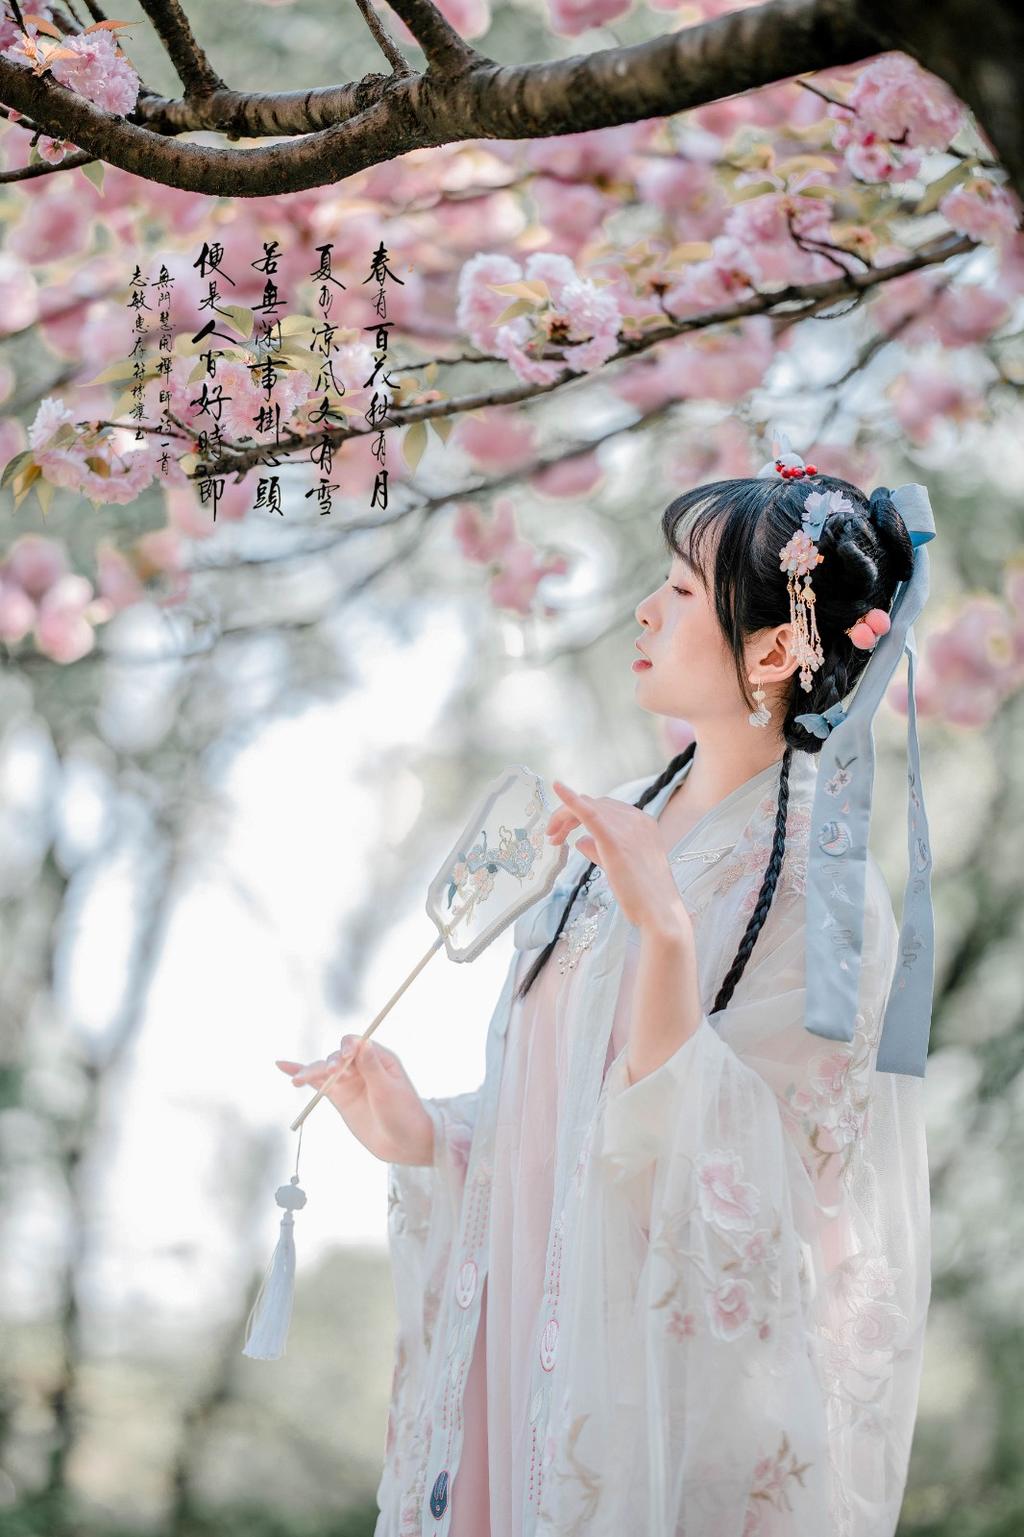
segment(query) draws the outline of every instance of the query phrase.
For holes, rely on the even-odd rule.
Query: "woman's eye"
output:
[[[673,584],[673,590],[682,595],[689,595],[689,589],[683,589]]]

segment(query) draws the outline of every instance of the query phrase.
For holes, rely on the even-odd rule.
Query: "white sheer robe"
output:
[[[602,876],[594,896],[607,907],[593,940],[563,976],[556,963],[565,934],[524,1002],[511,1003],[511,987],[536,954],[535,942],[515,955],[488,1034],[488,1077],[477,1092],[428,1101],[436,1131],[433,1167],[391,1166],[390,1234],[399,1329],[376,1537],[447,1532],[462,1537],[891,1537],[898,1520],[915,1417],[930,1283],[929,1197],[921,1078],[875,1072],[874,1059],[898,936],[889,895],[875,861],[868,860],[864,961],[856,1036],[848,1047],[805,1030],[803,874],[815,758],[793,754],[786,857],[775,898],[732,999],[654,1072],[629,1086],[625,1053],[639,934],[621,919]],[[757,896],[773,834],[778,768],[774,765],[728,797],[677,845],[673,873],[696,927],[701,998],[709,1011]],[[510,1250],[510,1231],[551,1232],[547,1255]],[[522,1069],[527,1051],[561,1081],[548,1087]],[[481,1221],[490,1224],[479,1281],[469,1286]],[[521,1155],[547,1141],[552,1168]],[[634,801],[646,779],[609,792]],[[516,1158],[502,1152],[519,1115]],[[574,882],[583,857],[574,855],[563,876]],[[646,809],[657,815],[674,783]],[[517,925],[517,943],[538,936]]]

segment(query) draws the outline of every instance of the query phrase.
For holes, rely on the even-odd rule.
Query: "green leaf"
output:
[[[419,463],[427,443],[426,425],[422,420],[411,425],[404,435],[402,445],[403,455],[407,464],[411,470],[415,471]]]
[[[499,315],[493,324],[500,325],[512,320],[523,314],[535,312],[537,308],[536,303],[530,299],[522,298],[515,301]]]
[[[429,425],[443,442],[446,442],[452,430],[454,424],[451,418],[447,417],[429,418]]]
[[[9,483],[32,458],[33,451],[31,448],[20,452],[12,457],[5,467],[0,478],[0,489],[6,487]]]
[[[103,162],[98,160],[93,161],[79,167],[82,172],[96,188],[99,193],[103,196],[104,172],[105,168]]]
[[[969,179],[974,167],[979,163],[976,157],[968,157],[929,185],[915,209],[915,214],[920,215],[934,211],[943,197],[957,185]]]
[[[41,476],[34,481],[34,489],[43,515],[44,521],[51,505],[55,489],[52,483],[48,482],[45,477]]]
[[[254,323],[253,311],[246,307],[235,305],[224,305],[220,307],[222,313],[226,315],[243,337],[248,338],[252,335]]]
[[[120,382],[134,377],[134,367],[132,359],[119,359],[109,365],[98,374],[84,383],[95,384]]]

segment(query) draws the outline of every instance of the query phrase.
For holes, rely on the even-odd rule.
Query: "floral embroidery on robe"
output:
[[[533,1406],[543,1456],[538,1501],[527,1506],[521,1537],[837,1537],[894,1537],[913,1435],[930,1284],[929,1196],[921,1078],[875,1071],[881,1016],[897,957],[898,934],[886,882],[869,856],[859,1009],[852,1043],[833,1042],[805,1030],[804,880],[815,765],[813,755],[793,753],[785,856],[773,904],[727,1007],[709,1014],[753,908],[771,849],[776,803],[769,785],[737,791],[699,825],[694,846],[712,848],[732,834],[732,851],[703,868],[696,862],[671,867],[694,923],[703,1014],[695,1034],[655,1071],[630,1085],[623,1048],[602,1073],[578,1137],[564,1149],[560,1205],[551,1218],[560,1269],[557,1350],[550,1350]],[[438,1128],[433,1169],[393,1169],[405,1218],[390,1229],[401,1342],[376,1537],[447,1532],[428,1512],[431,1379],[441,1368],[444,1337],[430,1337],[434,1296],[457,1285],[458,1217],[466,1181],[465,1140],[481,1138],[477,1094],[427,1102]],[[622,969],[622,924],[613,908],[563,984],[575,987],[574,1037],[582,1063],[595,1033],[601,1052]],[[609,793],[633,801],[646,781],[632,781]],[[572,1059],[570,1091],[580,1095],[581,1069]],[[549,1324],[545,1307],[537,1317],[537,1346]]]

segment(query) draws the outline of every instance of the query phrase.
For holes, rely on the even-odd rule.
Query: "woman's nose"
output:
[[[650,627],[650,620],[648,616],[646,606],[648,599],[644,597],[637,605],[634,611],[634,615],[638,623],[645,629]]]

